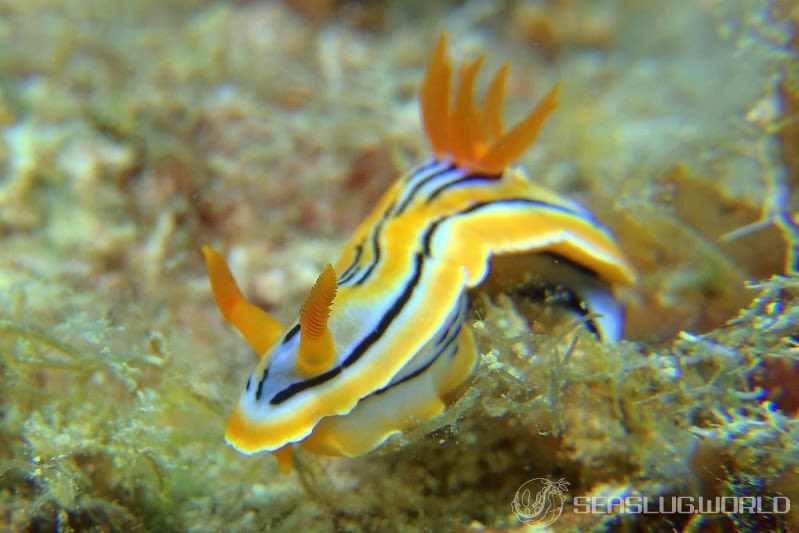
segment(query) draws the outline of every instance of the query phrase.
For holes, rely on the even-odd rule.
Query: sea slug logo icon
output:
[[[526,482],[517,490],[511,506],[514,513],[521,521],[529,525],[546,526],[555,522],[562,513],[564,502],[564,493],[567,489],[569,483],[562,478],[557,481],[553,481],[543,478],[535,478]]]

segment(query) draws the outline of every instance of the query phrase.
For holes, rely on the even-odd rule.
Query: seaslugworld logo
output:
[[[552,481],[545,478],[534,478],[524,483],[517,491],[511,505],[512,511],[525,524],[543,527],[554,523],[562,513],[565,501],[564,494],[570,484],[562,478],[557,481]]]
[[[791,511],[791,500],[785,496],[724,496],[714,497],[692,496],[658,496],[654,497],[627,495],[619,496],[575,496],[569,506],[573,514],[593,514],[626,515],[640,514],[655,515],[693,514],[714,515],[785,515]],[[516,492],[511,505],[512,511],[521,522],[533,526],[544,527],[552,524],[560,517],[566,505],[566,494],[569,484],[564,478],[555,481],[545,478],[534,478],[524,483]]]
[[[598,496],[594,497],[576,496],[572,503],[574,513],[579,514],[740,514],[788,514],[791,506],[790,499],[784,496],[738,496],[734,497],[670,496],[651,497],[643,496],[608,497]]]

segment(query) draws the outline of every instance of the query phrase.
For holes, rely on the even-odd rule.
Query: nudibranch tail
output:
[[[453,103],[450,107],[450,80],[452,68],[446,55],[447,34],[443,34],[431,58],[420,93],[421,114],[424,127],[436,158],[440,160],[450,160],[458,167],[470,173],[480,173],[488,175],[498,175],[534,142],[547,117],[557,106],[557,86],[521,121],[509,131],[503,133],[501,113],[509,65],[503,66],[494,77],[483,100],[482,110],[476,107],[473,95],[476,77],[484,59],[482,55],[472,63],[461,68]]]
[[[224,259],[220,253],[207,246],[203,246],[202,250],[205,260],[209,278],[216,303],[225,318],[240,331],[259,357],[263,356],[269,348],[275,344],[284,328],[279,322],[266,312],[246,300],[238,286]]]
[[[297,366],[301,375],[308,377],[317,375],[329,369],[335,361],[336,351],[332,334],[328,326],[331,307],[337,291],[337,280],[332,265],[328,264],[317,280],[310,292],[302,308],[299,319],[300,331],[300,342],[297,357]]]

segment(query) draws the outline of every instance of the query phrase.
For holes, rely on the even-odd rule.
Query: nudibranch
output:
[[[398,179],[357,229],[335,266],[327,265],[307,297],[296,322],[287,327],[245,299],[220,254],[205,246],[203,250],[214,297],[225,318],[241,332],[260,357],[228,422],[225,437],[228,444],[245,455],[272,451],[284,472],[291,469],[291,446],[300,445],[314,453],[351,457],[364,454],[382,445],[391,435],[444,412],[446,398],[470,377],[478,363],[478,351],[467,319],[471,291],[487,278],[493,258],[545,254],[576,266],[597,282],[577,284],[572,294],[581,310],[604,315],[591,321],[598,336],[616,340],[621,334],[621,311],[609,288],[634,282],[634,273],[610,232],[582,207],[532,183],[513,161],[533,143],[546,119],[556,106],[558,87],[551,90],[528,116],[505,132],[501,113],[509,65],[500,68],[478,107],[472,94],[483,57],[460,68],[452,102],[450,87],[452,75],[445,34],[433,52],[420,92],[421,117],[434,157]]]

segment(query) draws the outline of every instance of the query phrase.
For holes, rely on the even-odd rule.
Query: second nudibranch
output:
[[[509,255],[547,254],[573,264],[595,277],[597,283],[585,290],[576,289],[583,309],[605,315],[592,321],[598,336],[615,341],[621,334],[621,308],[604,287],[634,283],[634,273],[610,233],[583,208],[533,183],[512,162],[534,141],[547,116],[556,106],[557,88],[552,90],[528,116],[507,132],[503,128],[501,114],[508,64],[501,68],[489,86],[480,108],[474,103],[473,92],[482,57],[460,69],[454,97],[450,102],[451,65],[446,54],[446,39],[443,35],[431,58],[420,93],[421,118],[435,157],[399,178],[357,230],[334,267],[328,264],[311,290],[296,321],[286,328],[243,297],[221,255],[206,246],[203,250],[215,299],[224,316],[239,329],[260,357],[229,420],[225,436],[230,446],[245,454],[273,452],[284,472],[291,468],[291,446],[299,444],[315,453],[355,457],[375,449],[396,433],[444,412],[446,396],[464,383],[477,366],[478,354],[468,322],[469,292],[487,277],[492,258]]]

